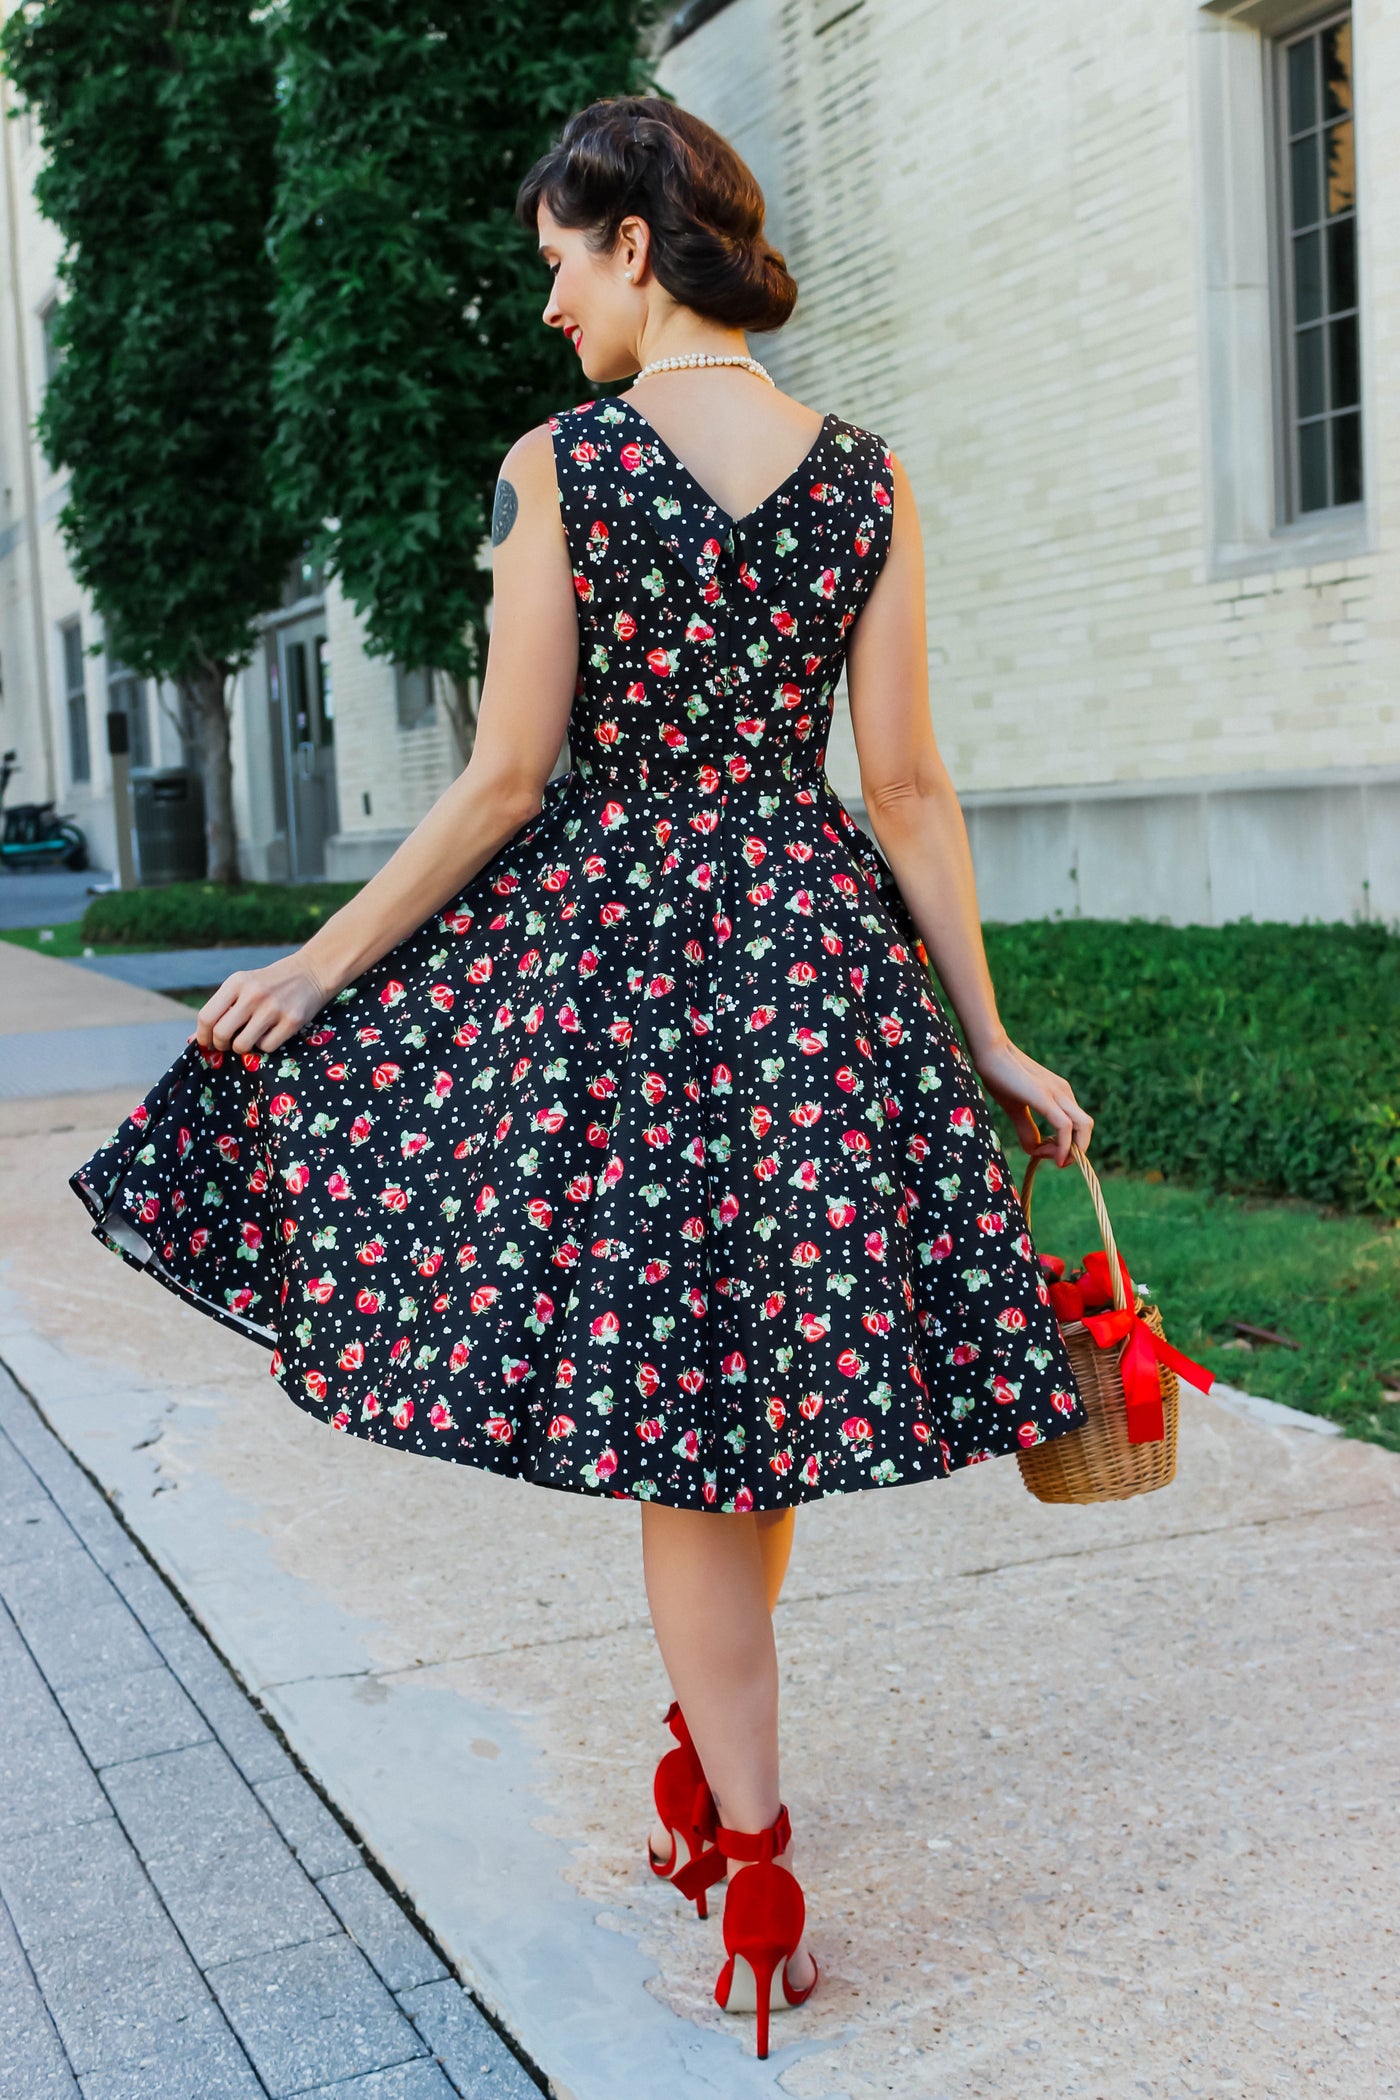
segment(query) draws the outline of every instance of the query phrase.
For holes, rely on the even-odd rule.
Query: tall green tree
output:
[[[372,652],[448,673],[454,727],[463,757],[470,747],[477,681],[484,658],[490,571],[477,565],[501,455],[516,435],[570,399],[579,382],[569,353],[538,323],[547,288],[532,239],[512,219],[518,181],[572,111],[601,95],[638,91],[647,75],[640,44],[656,0],[393,0],[286,0],[279,14],[282,117],[276,222],[278,482],[290,514],[326,519],[319,551],[363,616]]]
[[[18,95],[40,120],[46,152],[35,199],[64,238],[56,338],[62,357],[47,388],[38,429],[48,458],[71,477],[61,524],[76,576],[96,602],[112,652],[143,674],[176,682],[196,727],[206,788],[211,876],[226,883],[238,880],[229,711],[233,675],[255,649],[258,616],[279,602],[283,577],[304,535],[270,494],[272,275],[266,235],[273,194],[277,107],[269,36],[247,0],[28,0],[5,24],[0,54]]]

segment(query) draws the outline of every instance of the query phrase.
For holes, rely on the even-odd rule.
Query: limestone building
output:
[[[106,718],[114,710],[126,713],[133,769],[195,770],[175,691],[134,676],[105,649],[101,620],[73,577],[57,522],[68,490],[35,438],[34,425],[54,359],[50,326],[57,296],[58,237],[32,199],[43,146],[24,113],[12,119],[9,85],[0,79],[0,493],[0,751],[14,749],[20,762],[6,797],[11,803],[53,800],[85,829],[95,866],[115,867],[115,826]],[[277,880],[372,873],[450,779],[457,762],[446,711],[433,703],[423,676],[366,656],[353,613],[313,568],[298,563],[286,579],[281,604],[268,609],[255,657],[236,682],[232,705],[235,803],[245,874]]]
[[[1143,914],[1174,919],[1400,917],[1400,388],[1400,215],[1385,209],[1400,174],[1400,0],[1317,9],[1277,0],[1136,0],[1093,12],[1056,0],[690,0],[668,22],[658,69],[667,89],[730,135],[756,168],[802,294],[793,323],[757,350],[795,393],[885,434],[911,474],[926,542],[935,725],[969,817],[986,917]],[[424,811],[457,763],[445,713],[419,678],[365,657],[353,613],[309,576],[293,583],[238,694],[236,759],[249,873],[368,873]],[[84,658],[89,779],[79,779],[73,620],[98,637],[67,576],[53,522],[63,494],[24,438],[42,380],[52,237],[32,213],[22,124],[6,148],[6,324],[1,326],[0,733],[104,844],[102,718],[121,669]],[[858,801],[854,754],[843,724],[829,760],[838,788]],[[178,753],[176,728],[152,705],[152,732]]]
[[[1318,9],[1271,0],[1132,0],[1101,10],[1050,0],[729,0],[692,0],[663,68],[671,92],[730,135],[755,165],[803,293],[796,318],[771,347],[772,367],[795,393],[885,434],[909,469],[925,529],[934,722],[970,820],[985,916],[1144,914],[1182,919],[1400,917],[1400,392],[1395,383],[1400,310],[1400,7],[1392,0]]]

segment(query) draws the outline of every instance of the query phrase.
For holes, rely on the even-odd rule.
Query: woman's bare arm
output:
[[[497,501],[492,631],[471,760],[381,870],[296,953],[265,969],[232,974],[199,1012],[196,1029],[201,1045],[237,1051],[277,1049],[310,1020],[332,996],[450,901],[537,810],[566,733],[577,674],[578,627],[569,556],[561,522],[550,433],[543,425],[519,439],[503,463],[502,480],[513,494]]]
[[[1011,1117],[1023,1146],[1065,1164],[1071,1142],[1087,1147],[1093,1126],[1067,1080],[1041,1066],[1011,1043],[1001,1022],[981,934],[970,847],[960,806],[935,741],[928,694],[924,565],[918,517],[907,476],[898,460],[894,461],[894,522],[889,556],[849,639],[847,674],[863,794],[873,830],[958,1017],[978,1076]],[[1055,1136],[1041,1141],[1033,1116],[1049,1121]]]

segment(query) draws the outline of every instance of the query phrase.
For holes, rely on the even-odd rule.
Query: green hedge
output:
[[[296,945],[309,938],[330,915],[358,891],[359,883],[342,882],[299,885],[248,883],[232,889],[214,883],[184,883],[97,896],[88,905],[82,921],[82,939],[91,945],[176,948],[227,945]]]
[[[1176,928],[1146,922],[1077,920],[986,926],[986,942],[1003,1018],[1013,1038],[1039,1060],[1065,1073],[1095,1117],[1094,1159],[1105,1167],[1159,1171],[1171,1179],[1208,1188],[1291,1196],[1400,1219],[1400,939],[1377,926],[1253,924]],[[171,946],[301,942],[357,890],[352,883],[288,886],[250,883],[232,891],[213,884],[185,884],[94,898],[83,917],[82,940],[93,945]]]
[[[1092,1154],[1099,1166],[1160,1171],[1170,1179],[1223,1190],[1279,1194],[1400,1218],[1400,939],[1375,925],[1283,925],[1240,922],[1219,928],[1083,920],[987,926],[985,937],[1003,1019],[1016,1043],[1068,1077],[1096,1120]]]

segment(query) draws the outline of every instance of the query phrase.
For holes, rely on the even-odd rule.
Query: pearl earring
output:
[[[633,271],[629,269],[624,274],[626,282],[627,281],[632,283],[634,275]]]

